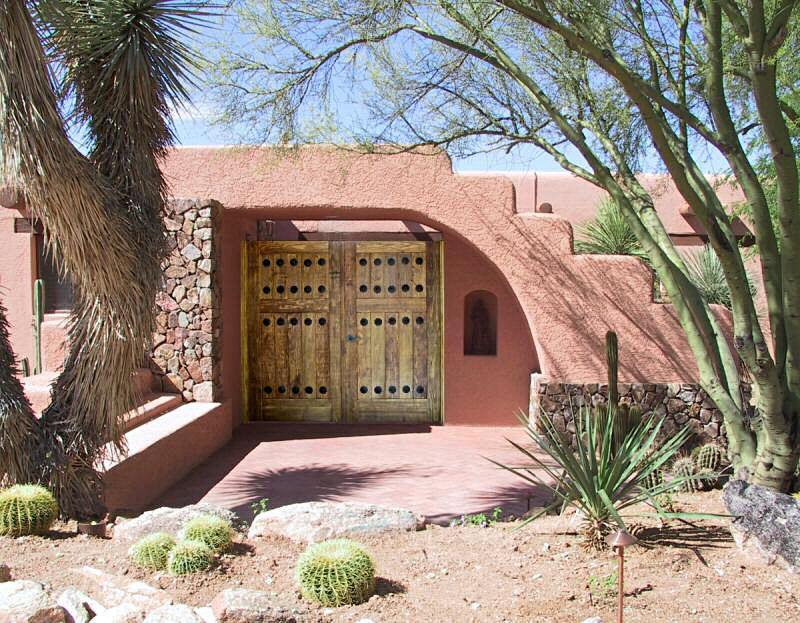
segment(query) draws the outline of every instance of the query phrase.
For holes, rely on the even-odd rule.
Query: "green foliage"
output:
[[[33,320],[34,342],[34,375],[39,374],[43,371],[42,364],[41,326],[44,318],[45,298],[44,281],[41,279],[36,279],[34,283],[34,313]]]
[[[699,479],[696,475],[696,468],[694,460],[690,457],[680,457],[673,462],[672,469],[673,481],[680,481],[678,489],[682,492],[691,493],[698,490]]]
[[[219,517],[212,515],[200,515],[190,520],[183,528],[180,535],[181,539],[188,541],[193,541],[203,543],[215,553],[223,551],[229,547],[231,543],[233,534],[233,529],[230,523]]]
[[[588,254],[621,255],[630,255],[641,259],[649,263],[647,256],[622,211],[614,201],[607,199],[599,204],[596,217],[578,228],[578,238],[574,244],[576,252]]]
[[[594,601],[603,601],[611,598],[616,595],[618,587],[618,573],[615,571],[607,575],[601,576],[590,575],[588,582],[588,587]]]
[[[523,416],[522,420],[526,432],[534,442],[547,456],[546,460],[539,459],[538,453],[510,440],[511,444],[531,462],[526,466],[510,466],[491,461],[538,487],[546,487],[554,496],[554,503],[524,522],[530,522],[554,508],[575,505],[584,514],[585,520],[582,533],[587,548],[602,549],[606,547],[604,538],[616,525],[624,529],[625,523],[620,513],[632,505],[647,501],[651,502],[660,516],[670,518],[677,516],[666,512],[657,502],[658,497],[682,485],[682,479],[672,479],[654,487],[646,486],[653,473],[662,469],[672,460],[690,435],[690,430],[685,428],[669,438],[659,447],[654,446],[664,420],[653,416],[645,417],[621,439],[614,440],[613,417],[595,418],[590,408],[583,407],[574,416],[577,449],[574,453],[570,445],[570,439],[559,431],[547,413],[540,413],[541,432],[534,430]]]
[[[269,498],[262,498],[257,501],[252,503],[250,507],[254,517],[269,510],[268,506]]]
[[[30,366],[29,361],[27,357],[22,357],[20,364],[20,371],[23,377],[26,377],[30,376]]]
[[[490,527],[497,523],[502,517],[503,511],[501,507],[495,507],[488,517],[485,513],[463,515],[458,519],[451,520],[450,526],[463,526]]]
[[[13,486],[0,492],[0,534],[10,536],[19,536],[44,533],[48,531],[59,514],[59,506],[53,495],[44,487],[37,485],[26,484]]]
[[[129,551],[129,556],[137,566],[150,570],[163,570],[167,568],[169,554],[176,545],[175,539],[170,535],[164,532],[160,532],[145,536],[132,545]]]
[[[687,269],[687,275],[689,279],[698,289],[703,298],[710,304],[720,304],[731,310],[731,292],[720,259],[710,246],[706,245],[702,250],[686,253],[684,257]],[[748,275],[748,284],[751,296],[755,296],[756,290]]]
[[[618,340],[615,331],[608,331],[605,336],[607,365],[608,387],[608,400],[613,409],[619,403],[618,380]]]
[[[179,576],[187,575],[199,572],[205,570],[210,567],[213,556],[213,552],[205,543],[194,541],[184,541],[176,544],[170,552],[168,556],[167,568],[171,574]]]
[[[344,539],[336,539],[313,544],[302,554],[297,563],[296,576],[304,598],[328,607],[363,603],[375,593],[375,572],[373,563],[368,553],[360,544]]]

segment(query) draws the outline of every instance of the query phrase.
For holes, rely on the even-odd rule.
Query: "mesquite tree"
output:
[[[800,404],[800,229],[798,169],[791,131],[797,120],[797,75],[786,75],[786,61],[797,55],[797,0],[425,0],[239,0],[230,22],[238,33],[223,45],[214,61],[214,83],[227,118],[260,131],[260,138],[297,143],[318,140],[394,145],[398,150],[434,144],[456,153],[534,146],[552,156],[564,169],[606,190],[622,211],[663,282],[696,359],[702,385],[724,415],[733,463],[754,482],[784,491],[798,465]],[[688,277],[683,257],[678,253],[636,174],[655,162],[670,175],[686,203],[704,227],[729,284],[734,334],[732,348],[707,302]],[[710,153],[725,159],[733,182],[740,185],[758,248],[767,305],[766,318],[759,318],[733,228],[730,208],[722,204],[701,165]],[[752,383],[756,415],[748,419],[740,387],[743,380]],[[766,168],[773,174],[776,219],[771,218]]]
[[[135,406],[132,377],[150,343],[155,295],[162,281],[160,263],[166,246],[161,218],[167,187],[157,164],[173,141],[169,106],[186,99],[187,72],[194,59],[182,40],[188,30],[201,22],[203,3],[166,0],[2,0],[0,10],[0,182],[20,191],[33,217],[43,224],[48,243],[57,245],[76,295],[69,326],[69,351],[63,368],[52,388],[52,403],[36,420],[15,378],[14,357],[5,334],[5,311],[0,305],[0,388],[8,394],[0,402],[0,477],[12,481],[39,481],[56,493],[63,513],[75,517],[97,516],[102,510],[102,483],[97,467],[111,447],[124,452],[124,414]],[[68,122],[79,122],[86,131],[89,153],[85,157],[69,139]]]

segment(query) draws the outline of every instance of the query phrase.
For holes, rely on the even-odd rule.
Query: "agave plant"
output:
[[[574,505],[584,517],[581,533],[587,549],[602,549],[606,546],[604,538],[616,527],[625,528],[621,512],[630,507],[645,502],[649,503],[661,518],[708,518],[714,515],[665,512],[658,501],[658,497],[680,488],[686,480],[697,476],[676,477],[666,482],[652,475],[666,467],[689,437],[691,431],[686,427],[656,447],[663,420],[652,415],[643,418],[639,424],[625,432],[623,440],[615,439],[613,416],[598,417],[587,407],[582,407],[574,415],[576,430],[576,450],[572,449],[569,438],[556,429],[551,418],[545,412],[540,415],[541,432],[534,430],[525,416],[521,416],[527,432],[538,448],[546,454],[550,461],[544,461],[536,452],[510,440],[511,444],[531,462],[527,465],[515,466],[492,462],[536,486],[543,486],[553,494],[553,502],[539,513],[529,518],[527,523],[550,511]]]

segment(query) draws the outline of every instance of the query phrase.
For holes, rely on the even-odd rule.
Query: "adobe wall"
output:
[[[696,382],[697,368],[671,306],[651,302],[651,272],[639,261],[631,257],[574,255],[572,251],[572,229],[569,223],[552,215],[516,212],[513,183],[504,178],[479,178],[454,175],[448,158],[443,155],[358,155],[316,146],[277,156],[275,150],[251,148],[191,148],[172,151],[163,166],[175,196],[212,196],[227,208],[277,220],[338,218],[354,220],[385,219],[411,221],[434,227],[446,234],[461,239],[501,273],[518,300],[532,337],[540,370],[548,378],[560,382],[593,383],[605,377],[604,334],[611,328],[619,334],[620,381],[653,383]],[[225,238],[223,254],[234,253],[229,245],[242,237]]]
[[[34,262],[32,234],[14,232],[14,219],[25,216],[20,210],[0,207],[0,299],[6,308],[10,327],[11,343],[18,360],[28,358],[32,370],[34,362],[34,344],[32,320],[33,310],[32,291]]]

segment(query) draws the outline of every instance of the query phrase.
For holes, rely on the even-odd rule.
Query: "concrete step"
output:
[[[232,423],[229,403],[193,403],[184,404],[130,430],[126,436],[127,456],[107,459],[103,465],[106,496],[105,502],[108,509],[124,516],[145,510],[147,506],[230,440]]]
[[[129,431],[150,421],[183,404],[181,394],[153,393],[152,392],[145,395],[140,406],[126,414],[126,431]]]

